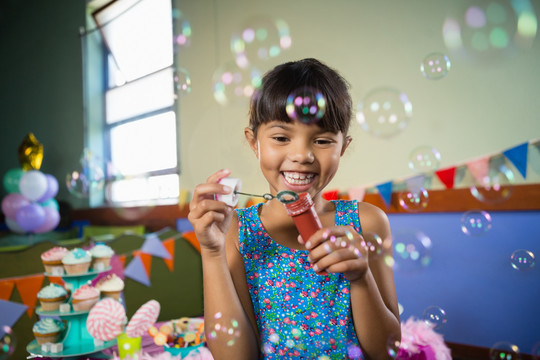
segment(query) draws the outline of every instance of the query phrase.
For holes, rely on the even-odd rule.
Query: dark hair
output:
[[[300,88],[312,88],[321,93],[326,103],[326,108],[323,117],[315,123],[323,129],[336,133],[340,131],[345,135],[347,134],[352,116],[352,101],[349,92],[349,84],[338,72],[312,57],[298,61],[290,62],[279,65],[265,74],[262,80],[262,84],[252,96],[249,113],[249,125],[256,136],[259,125],[275,120],[292,122],[286,111],[287,98],[291,93]]]

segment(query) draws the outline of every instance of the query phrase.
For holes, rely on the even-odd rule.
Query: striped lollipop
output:
[[[132,338],[142,336],[157,320],[160,310],[160,304],[155,300],[150,300],[139,308],[132,317],[128,323],[126,329],[126,335]]]
[[[103,341],[108,341],[112,340],[121,334],[126,316],[124,307],[118,301],[111,298],[106,298],[96,303],[89,313],[86,324],[88,332],[93,338]]]

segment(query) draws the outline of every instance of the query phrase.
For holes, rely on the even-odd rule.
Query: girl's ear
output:
[[[258,159],[258,143],[256,138],[252,129],[248,127],[247,126],[244,130],[245,137],[256,156]]]
[[[352,137],[348,136],[345,136],[344,138],[344,142],[342,147],[340,155],[343,156],[350,143],[352,142]]]

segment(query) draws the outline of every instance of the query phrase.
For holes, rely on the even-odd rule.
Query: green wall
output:
[[[7,170],[20,166],[17,155],[18,147],[27,133],[32,132],[44,146],[44,159],[40,170],[56,177],[60,185],[57,200],[69,201],[73,206],[84,206],[80,201],[69,194],[65,185],[66,174],[76,168],[83,149],[83,93],[81,52],[79,28],[85,24],[85,0],[56,0],[52,2],[33,0],[20,1],[16,0],[2,0],[0,4],[0,63],[0,176],[3,177]],[[1,194],[2,198],[7,194],[2,186]]]

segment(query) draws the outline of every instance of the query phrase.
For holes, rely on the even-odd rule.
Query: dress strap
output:
[[[340,226],[351,226],[359,233],[361,233],[361,228],[358,211],[358,200],[333,200],[335,207],[335,225]]]

